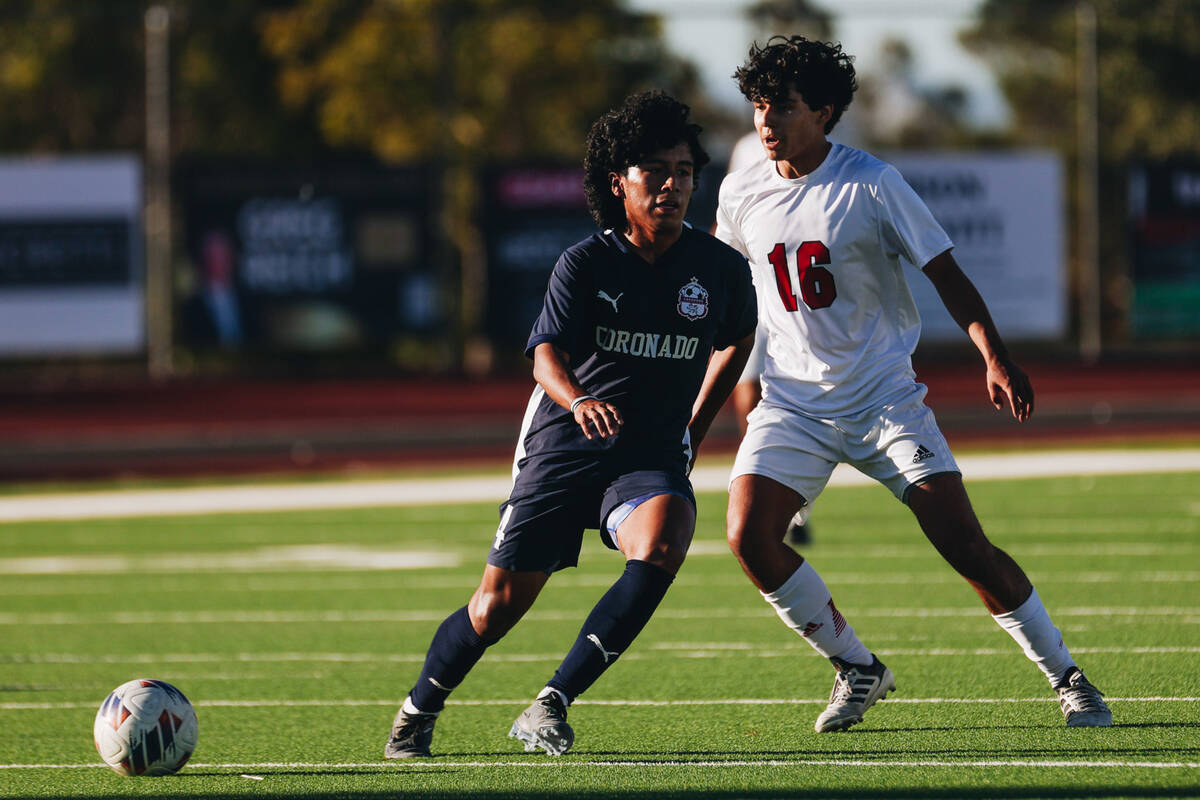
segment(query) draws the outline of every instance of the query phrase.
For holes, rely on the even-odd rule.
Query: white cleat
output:
[[[1092,685],[1077,667],[1070,667],[1057,689],[1060,705],[1068,727],[1108,727],[1112,725],[1112,713],[1102,698],[1102,693]]]
[[[524,743],[526,752],[534,751],[538,746],[551,756],[558,756],[567,752],[573,744],[574,738],[573,730],[566,722],[566,706],[557,694],[553,692],[534,701],[514,722],[508,736]]]
[[[818,732],[843,731],[862,721],[863,715],[876,701],[885,697],[889,691],[896,690],[892,671],[873,655],[873,663],[868,666],[851,664],[836,657],[830,659],[838,671],[828,705],[816,721],[814,728]]]

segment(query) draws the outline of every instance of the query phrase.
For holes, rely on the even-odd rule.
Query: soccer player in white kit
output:
[[[752,413],[732,471],[727,522],[728,542],[747,574],[782,620],[834,664],[837,674],[828,706],[815,722],[816,731],[843,730],[861,721],[863,713],[895,687],[892,673],[857,637],[812,566],[782,540],[786,525],[798,508],[814,503],[838,462],[849,463],[886,486],[913,511],[925,535],[949,564],[973,586],[992,615],[1043,672],[1058,695],[1067,726],[1111,726],[1111,714],[1098,691],[1079,670],[1026,575],[1010,557],[988,541],[974,513],[950,449],[923,399],[927,389],[916,381],[910,358],[919,338],[920,322],[902,270],[902,258],[920,267],[983,357],[991,403],[1023,422],[1033,412],[1033,391],[1027,375],[1012,362],[980,295],[951,256],[952,241],[894,167],[864,152],[826,139],[857,89],[852,59],[836,44],[775,36],[761,49],[756,43],[735,75],[742,93],[754,105],[754,123],[767,158],[726,177],[720,189],[716,235],[744,254],[750,263],[768,342],[761,403]]]
[[[766,339],[766,329],[760,326],[756,332],[754,346],[730,398],[733,404],[740,436],[745,436],[748,416],[762,398],[761,379],[765,363]],[[761,142],[755,130],[738,139],[731,153],[726,173],[733,173],[765,158]],[[811,531],[807,523],[811,507],[806,505],[795,514],[788,524],[785,540],[794,545],[811,545]]]

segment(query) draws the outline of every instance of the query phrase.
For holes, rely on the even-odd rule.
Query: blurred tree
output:
[[[0,7],[0,100],[7,112],[0,116],[0,149],[21,152],[140,150],[144,144],[144,12],[149,4],[143,0],[108,0],[102,4],[76,0],[6,0]],[[260,46],[257,20],[265,10],[282,2],[239,3],[234,0],[212,0],[203,4],[165,2],[172,12],[172,62],[173,150],[179,152],[297,155],[324,149],[315,123],[291,112],[275,97],[276,70]]]
[[[164,0],[171,13],[173,148],[177,154],[213,153],[307,157],[334,150],[368,151],[388,160],[471,157],[580,157],[587,127],[598,114],[631,90],[656,86],[694,100],[700,109],[696,69],[666,53],[656,18],[627,11],[617,0],[195,0]],[[23,152],[141,149],[144,141],[143,16],[148,0],[2,0],[0,10],[0,150]]]
[[[881,45],[881,65],[871,73],[861,75],[855,119],[869,148],[887,148],[927,149],[962,146],[976,143],[976,138],[966,121],[967,101],[965,90],[958,86],[927,86],[919,84],[915,72],[915,57],[905,40],[888,38]]]
[[[141,3],[124,0],[113,0],[102,14],[78,13],[81,4],[62,0],[7,0],[0,5],[0,108],[0,150],[36,152],[139,146],[143,138],[142,89],[143,85]]]
[[[265,14],[263,45],[280,66],[279,88],[282,101],[295,112],[312,111],[326,140],[337,146],[362,147],[392,160],[439,154],[452,160],[518,156],[579,157],[588,127],[598,114],[633,89],[657,86],[690,97],[698,84],[695,71],[665,53],[656,19],[626,11],[617,0],[578,2],[545,0],[305,0]]]
[[[757,0],[746,8],[745,15],[755,29],[755,36],[768,37],[776,34],[789,36],[798,34],[814,40],[829,40],[833,31],[832,17],[830,13],[813,5],[809,0]]]
[[[1200,74],[1200,17],[1195,0],[1097,0],[1098,34],[1098,72],[1102,161],[1110,163],[1149,156],[1159,157],[1200,152],[1200,104],[1196,103],[1195,75]],[[1076,0],[984,0],[977,24],[962,35],[964,44],[990,62],[1013,109],[1015,131],[1022,140],[1074,153],[1076,92]]]
[[[1200,156],[1200,104],[1196,103],[1195,75],[1200,73],[1200,17],[1195,0],[1096,0],[1098,111],[1099,148],[1100,266],[1104,298],[1103,319],[1106,342],[1124,335],[1129,294],[1126,196],[1126,177],[1129,166],[1140,159]],[[1077,168],[1078,49],[1077,0],[984,0],[976,26],[962,33],[963,44],[991,62],[1014,113],[1012,138],[1026,144],[1052,147],[1062,154],[1071,173]],[[1073,282],[1077,284],[1082,266],[1075,260],[1072,264]],[[1072,180],[1072,208],[1079,203]]]

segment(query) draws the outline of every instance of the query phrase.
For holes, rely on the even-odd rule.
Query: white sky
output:
[[[970,120],[980,127],[1002,125],[1008,117],[1005,102],[987,66],[960,46],[955,34],[970,24],[980,0],[814,0],[814,4],[832,12],[834,20],[834,36],[855,59],[856,68],[863,75],[877,70],[879,45],[887,38],[900,38],[908,42],[915,59],[916,79],[923,85],[958,85],[966,89],[970,100]],[[631,8],[663,16],[666,39],[673,51],[697,64],[708,90],[716,100],[736,109],[744,103],[730,75],[745,57],[753,33],[743,13],[750,0],[628,0]]]

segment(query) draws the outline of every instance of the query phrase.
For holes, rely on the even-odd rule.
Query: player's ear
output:
[[[611,190],[614,196],[623,200],[625,196],[625,190],[622,180],[622,176],[614,172],[610,172]]]

